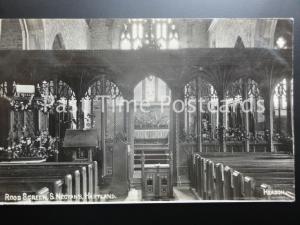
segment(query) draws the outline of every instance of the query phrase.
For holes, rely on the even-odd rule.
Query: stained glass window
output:
[[[160,49],[175,49],[179,48],[178,38],[179,39],[175,24],[173,23],[171,19],[129,19],[127,23],[123,25],[123,30],[121,35],[120,48],[125,50],[134,49],[139,49],[148,46],[154,47]]]
[[[276,41],[276,48],[281,49],[287,49],[287,40],[283,37],[279,37]]]

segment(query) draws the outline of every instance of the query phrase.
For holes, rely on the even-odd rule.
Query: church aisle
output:
[[[175,187],[173,188],[174,194],[174,201],[185,201],[198,200],[198,199],[192,191],[191,191],[189,186],[180,187],[179,185],[179,187]]]

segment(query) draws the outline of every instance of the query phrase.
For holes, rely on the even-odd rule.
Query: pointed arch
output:
[[[26,24],[28,32],[28,49],[32,50],[37,49],[45,49],[45,36],[43,19],[25,19],[24,22]]]
[[[59,33],[55,36],[52,46],[52,50],[65,50],[66,48],[63,38],[61,33]]]
[[[274,33],[274,40],[273,44],[274,48],[283,49],[288,49],[292,48],[293,42],[293,24],[292,20],[281,20],[279,19],[276,24],[276,27]]]
[[[22,19],[2,19],[1,22],[1,30],[0,35],[1,33],[0,45],[0,49],[27,49],[27,28]]]
[[[169,85],[162,79],[158,76],[153,75],[150,75],[146,76],[135,85],[134,90],[134,95],[136,100],[146,100],[152,102],[163,101],[165,97],[170,96],[171,91]]]

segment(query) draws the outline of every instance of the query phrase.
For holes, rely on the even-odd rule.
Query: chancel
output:
[[[293,97],[293,20],[287,19],[136,19],[1,19],[0,34],[0,201],[7,203],[25,201],[29,203],[53,201],[70,203],[85,202],[192,201],[215,200],[283,200],[290,201],[295,199]],[[21,198],[22,193],[41,197],[30,200]]]

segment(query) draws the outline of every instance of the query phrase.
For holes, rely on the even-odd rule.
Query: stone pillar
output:
[[[244,101],[246,100],[243,107],[241,108],[245,110],[244,112],[243,110],[244,120],[244,126],[245,134],[246,138],[244,142],[245,144],[245,152],[250,152],[249,135],[249,112],[247,111],[250,111],[250,102],[248,102],[248,84],[247,79],[244,79],[242,82],[242,100]]]

